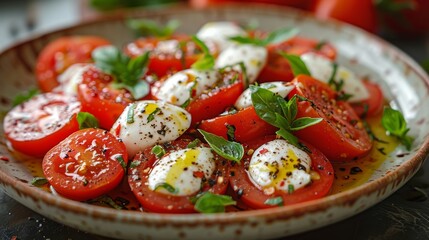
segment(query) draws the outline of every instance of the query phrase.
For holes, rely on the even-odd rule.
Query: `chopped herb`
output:
[[[154,120],[156,114],[158,114],[161,110],[161,109],[157,107],[152,113],[151,112],[147,118],[147,123],[148,123]]]
[[[198,146],[201,142],[197,137],[196,139],[195,139],[187,145],[187,148],[194,148]]]
[[[134,111],[136,107],[136,105],[137,104],[133,103],[131,104],[130,104],[128,109],[127,116],[127,123],[129,124],[134,123]]]
[[[124,170],[126,170],[126,164],[124,159],[122,155],[119,155],[114,158],[119,162],[119,163]]]
[[[93,115],[91,113],[85,112],[79,112],[76,117],[79,125],[79,129],[92,128],[98,128],[99,126],[99,122],[97,118]]]
[[[335,78],[337,74],[338,68],[338,64],[336,63],[332,63],[332,68],[333,70],[331,75],[328,81],[328,84],[337,92],[342,90],[344,84],[344,80],[342,79],[341,79],[338,81],[335,80]]]
[[[300,56],[295,55],[287,54],[283,52],[279,52],[280,55],[287,59],[292,69],[292,71],[295,77],[296,76],[302,74],[306,75],[311,76],[311,74],[303,60],[302,60]]]
[[[385,107],[384,110],[382,118],[382,124],[385,129],[392,135],[398,138],[399,141],[405,146],[407,150],[411,150],[411,146],[414,139],[406,134],[411,130],[407,127],[407,124],[402,113],[398,111],[388,107]]]
[[[126,22],[128,27],[135,31],[138,36],[153,36],[161,38],[167,38],[173,35],[173,34],[180,25],[180,22],[177,20],[172,20],[168,21],[166,25],[164,26],[152,20],[146,19],[131,19]]]
[[[213,150],[218,154],[224,158],[235,162],[240,162],[240,161],[244,155],[244,149],[242,145],[236,142],[234,142],[228,141],[223,138],[205,131],[200,129],[197,130],[202,134],[204,138]]]
[[[167,183],[161,183],[157,185],[156,184],[155,191],[159,189],[159,188],[163,188],[169,192],[169,193],[176,194],[178,193],[178,189],[174,188],[174,187]]]
[[[287,40],[297,35],[299,31],[298,30],[297,28],[283,28],[272,32],[267,35],[266,37],[262,38],[255,38],[244,36],[236,36],[229,38],[232,40],[237,42],[241,44],[251,44],[264,47],[268,45],[269,44],[273,44],[282,42]]]
[[[13,106],[16,106],[24,102],[29,100],[41,92],[37,89],[31,89],[26,92],[27,93],[17,95],[12,102]]]
[[[235,133],[236,127],[233,125],[226,124],[228,125],[226,125],[227,131],[227,137],[229,141],[235,141]]]
[[[189,105],[191,101],[191,98],[188,99],[179,107],[183,108],[187,108]]]
[[[295,190],[294,187],[294,185],[290,184],[288,186],[288,194],[292,194]]]
[[[225,206],[233,205],[237,204],[236,203],[232,198],[231,196],[214,194],[209,192],[206,192],[199,196],[198,196],[195,202],[195,207],[194,205],[195,210],[201,213],[216,213],[225,212]]]
[[[240,61],[242,62],[240,62],[230,65],[225,66],[217,70],[221,73],[232,70],[235,66],[239,66],[242,73],[243,73],[245,87],[246,89],[249,85],[249,79],[247,73],[247,69],[244,63],[244,62]]]
[[[213,55],[210,52],[208,48],[204,42],[194,35],[193,37],[192,35],[192,40],[196,43],[198,47],[200,47],[203,53],[202,57],[199,58],[196,62],[191,65],[191,68],[196,70],[200,70],[200,71],[213,69],[213,68],[215,64],[215,59]]]
[[[135,160],[136,161],[132,161],[130,165],[130,168],[134,168],[140,165],[141,163],[141,161]]]
[[[165,151],[163,147],[159,145],[155,145],[151,150],[151,153],[155,154],[157,158],[160,158],[165,155],[166,152]]]
[[[336,98],[336,100],[341,101],[348,101],[353,95],[354,94],[349,94],[342,91],[340,91]]]
[[[284,202],[282,197],[274,197],[276,198],[271,198],[267,199],[264,203],[265,205],[278,206],[283,206]]]
[[[31,184],[35,186],[40,187],[48,183],[48,180],[46,178],[42,177],[34,177],[31,182]]]
[[[326,41],[323,40],[319,41],[315,47],[313,48],[318,51],[322,49],[322,47],[326,45],[328,43]]]

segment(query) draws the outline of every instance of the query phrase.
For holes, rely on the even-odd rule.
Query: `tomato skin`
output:
[[[261,83],[265,82],[280,81],[290,82],[294,77],[292,70],[288,61],[282,56],[277,52],[284,52],[290,54],[297,55],[301,55],[305,53],[311,52],[319,54],[335,61],[336,55],[336,50],[331,44],[327,43],[323,44],[319,49],[317,49],[319,41],[312,39],[300,37],[295,37],[291,39],[278,44],[272,44],[267,46],[268,52],[267,63],[262,70],[257,80],[257,81]]]
[[[316,17],[323,19],[334,18],[343,21],[361,28],[365,30],[373,33],[377,31],[378,26],[376,12],[373,1],[371,0],[346,0],[348,1],[340,0],[315,0],[310,8]]]
[[[293,132],[297,137],[315,146],[331,161],[349,161],[366,155],[372,149],[372,142],[361,121],[352,108],[346,101],[336,101],[337,93],[326,84],[306,75],[299,75],[292,81],[297,87],[287,96],[290,98],[296,94],[307,98],[312,102],[306,101],[302,101],[298,102],[298,109],[297,118],[303,117],[324,118],[321,122],[315,125]]]
[[[128,161],[127,151],[125,145],[108,131],[100,129],[83,129],[72,134],[53,148],[45,155],[42,165],[43,171],[49,182],[59,194],[70,199],[79,201],[83,201],[101,196],[116,187],[121,181],[125,171],[117,157],[121,156],[125,167]]]
[[[36,64],[35,70],[39,88],[44,92],[49,92],[59,85],[57,77],[73,64],[78,63],[87,63],[92,62],[91,54],[94,49],[100,46],[109,45],[110,43],[108,40],[94,36],[73,36],[69,37],[61,37],[50,43],[40,52]]]
[[[82,83],[78,85],[77,95],[82,104],[82,111],[92,113],[99,121],[100,127],[104,129],[110,129],[127,105],[133,101],[133,98],[129,92],[124,89],[114,89],[108,85],[114,80],[111,75],[103,73],[95,67],[91,67],[82,74]]]
[[[256,186],[252,182],[247,172],[248,166],[252,156],[245,154],[245,157],[241,160],[241,164],[236,164],[232,166],[230,171],[232,176],[230,180],[231,185],[238,198],[244,203],[251,208],[256,209],[278,207],[276,206],[263,204],[269,199],[277,197],[282,197],[285,206],[316,199],[326,196],[329,192],[334,179],[334,171],[332,166],[328,159],[318,150],[308,143],[304,143],[311,151],[310,155],[312,162],[311,169],[319,174],[320,178],[319,180],[313,180],[310,185],[300,189],[295,190],[292,194],[285,192],[276,190],[273,194],[267,195]],[[275,136],[271,135],[244,144],[245,152],[247,152],[251,149],[255,150],[260,146],[267,142],[275,139]]]
[[[235,140],[239,142],[245,142],[262,137],[266,135],[271,135],[275,133],[277,129],[260,118],[257,114],[253,106],[251,106],[232,114],[224,115],[216,117],[211,119],[203,120],[199,126],[199,128],[206,131],[222,137],[227,139],[227,125],[231,125],[235,127]]]
[[[77,113],[81,111],[81,105],[76,98],[55,93],[45,93],[36,96],[29,100],[13,108],[4,118],[3,125],[6,137],[14,149],[25,154],[36,157],[43,157],[46,152],[68,136],[79,129],[79,125],[76,118]]]
[[[140,38],[126,46],[124,50],[126,54],[132,57],[136,57],[141,55],[150,50],[151,52],[148,68],[148,75],[155,74],[160,78],[174,72],[190,68],[193,63],[196,62],[201,55],[199,48],[192,40],[190,36],[177,34],[179,35],[174,35],[167,39],[163,38],[152,37]],[[217,55],[218,51],[214,46],[209,45],[208,47],[213,55]],[[165,45],[172,45],[176,48],[167,47]]]
[[[196,196],[196,194],[188,196],[173,196],[154,191],[149,188],[147,183],[150,171],[156,162],[157,158],[151,151],[152,147],[149,147],[142,152],[137,154],[132,162],[140,162],[137,166],[129,169],[128,181],[132,191],[145,210],[146,211],[161,213],[195,213],[194,205],[192,202],[192,198]],[[216,155],[218,159],[216,159],[216,169],[211,177],[211,178],[215,183],[212,187],[206,182],[202,187],[202,191],[208,191],[217,194],[224,194],[229,184],[229,162]],[[163,145],[167,155],[169,151],[184,149],[192,140],[185,138],[183,138]],[[218,180],[222,177],[222,181]]]
[[[383,109],[384,105],[384,96],[380,87],[378,84],[371,82],[367,80],[364,80],[363,82],[369,93],[370,97],[368,100],[365,100],[359,103],[355,103],[351,104],[353,108],[358,115],[362,117],[366,117],[375,116],[381,113]],[[365,109],[366,107],[367,105],[367,110]]]

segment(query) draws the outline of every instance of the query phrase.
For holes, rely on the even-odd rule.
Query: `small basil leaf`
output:
[[[252,103],[258,116],[265,121],[275,126],[276,117],[275,113],[282,112],[282,107],[278,104],[277,99],[278,95],[266,89],[256,86],[250,86]]]
[[[141,161],[137,160],[135,160],[131,162],[129,167],[132,168],[134,168],[140,165],[141,163]]]
[[[297,35],[299,31],[297,28],[283,28],[272,32],[263,40],[265,46],[269,44],[274,44],[283,42]]]
[[[225,212],[225,206],[233,205],[237,204],[236,203],[232,198],[231,196],[214,194],[209,192],[207,192],[200,196],[199,196],[195,203],[195,207],[194,205],[195,210],[201,213],[216,213]]]
[[[136,107],[136,104],[135,103],[131,103],[129,106],[127,114],[127,123],[130,124],[134,123],[134,111]]]
[[[291,132],[286,130],[287,129],[281,128],[277,131],[276,130],[276,134],[280,136],[284,139],[288,141],[291,144],[300,148],[302,148],[297,137],[292,134]]]
[[[195,139],[187,145],[187,148],[194,148],[198,146],[201,142],[197,137],[196,139]]]
[[[278,206],[283,206],[284,204],[284,202],[282,197],[274,197],[276,198],[271,198],[267,199],[264,203],[265,205]]]
[[[46,178],[42,177],[34,177],[31,182],[31,184],[35,186],[40,187],[48,183],[48,180]]]
[[[79,125],[79,129],[92,128],[98,128],[99,126],[99,122],[97,118],[93,115],[91,113],[85,112],[79,112],[76,117]]]
[[[166,152],[165,151],[163,147],[159,145],[155,145],[151,150],[151,153],[155,154],[157,158],[160,158],[165,155]]]
[[[208,48],[204,42],[194,35],[193,37],[192,35],[192,40],[196,43],[198,47],[200,47],[203,53],[203,54],[196,62],[191,65],[191,68],[196,70],[200,70],[200,71],[213,69],[213,68],[215,64],[215,59],[213,55],[210,52]]]
[[[404,117],[401,112],[398,111],[391,108],[386,107],[384,110],[382,118],[382,126],[392,135],[398,138],[402,144],[406,147],[407,150],[410,150],[412,145],[413,139],[412,137],[408,136],[407,135],[409,129],[406,122]]]
[[[12,103],[13,106],[16,106],[24,102],[29,100],[33,97],[40,93],[41,92],[37,89],[31,89],[26,93],[17,95],[14,99]]]
[[[204,138],[213,150],[218,154],[224,158],[235,162],[240,162],[244,154],[244,149],[242,145],[236,142],[232,142],[228,141],[223,138],[205,131],[200,129],[197,130],[202,134]]]
[[[289,119],[291,121],[296,118],[297,112],[298,111],[297,104],[297,95],[294,95],[287,103],[287,110],[288,108],[287,115],[287,119]]]
[[[126,163],[122,155],[119,155],[115,157],[115,158],[119,163],[124,170],[126,170]]]
[[[178,189],[175,188],[171,185],[167,183],[159,183],[161,184],[157,184],[155,188],[155,191],[159,189],[159,188],[163,188],[167,190],[170,193],[174,194],[178,193]]]
[[[295,190],[294,185],[290,184],[288,186],[288,194],[292,194]]]
[[[251,44],[259,46],[264,46],[264,42],[262,40],[248,37],[244,36],[235,36],[228,38],[231,40],[241,44]]]
[[[300,57],[296,55],[292,55],[281,52],[279,52],[280,55],[287,59],[292,69],[292,71],[295,77],[296,76],[302,74],[306,75],[311,76],[311,74],[307,67]]]
[[[294,120],[291,125],[291,130],[294,131],[300,130],[305,128],[316,124],[322,121],[324,119],[322,118],[315,118],[303,117]]]
[[[277,127],[282,128],[286,130],[290,131],[291,127],[291,126],[288,120],[284,117],[278,113],[275,113],[276,117],[275,124],[276,122],[276,126],[279,126]]]
[[[131,19],[127,21],[127,26],[132,29],[136,32],[138,36],[152,36],[164,38],[167,38],[173,35],[173,34],[180,25],[180,22],[177,20],[172,20],[170,21],[164,26],[154,21],[146,19]]]

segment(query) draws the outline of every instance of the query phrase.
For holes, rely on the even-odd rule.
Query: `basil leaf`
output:
[[[303,62],[299,56],[295,55],[287,54],[283,52],[279,52],[280,55],[287,59],[292,69],[292,71],[295,77],[296,76],[302,74],[306,75],[311,76],[311,74],[304,62]]]
[[[175,188],[171,185],[167,183],[159,183],[161,184],[157,184],[155,188],[155,191],[160,188],[164,188],[165,189],[170,193],[174,194],[178,193],[178,189]]]
[[[264,203],[265,205],[278,206],[283,206],[284,204],[283,198],[281,197],[275,197],[277,198],[273,198],[267,199]]]
[[[316,124],[322,121],[324,119],[322,118],[317,118],[303,117],[294,120],[291,125],[291,130],[294,131],[300,130],[305,128]]]
[[[200,129],[197,130],[202,134],[204,138],[213,150],[218,154],[224,158],[235,162],[240,162],[240,161],[244,155],[244,149],[242,145],[236,142],[232,142],[228,141],[223,138],[205,131]]]
[[[40,187],[48,183],[48,180],[46,178],[42,177],[34,177],[31,182],[31,184],[35,186]]]
[[[126,170],[126,163],[122,155],[119,155],[115,157],[115,158],[119,163],[124,170]]]
[[[409,129],[406,122],[404,117],[401,112],[398,111],[391,108],[386,107],[384,110],[382,118],[382,126],[392,135],[398,138],[401,143],[405,146],[407,150],[411,150],[411,147],[413,142],[413,138],[409,136],[407,136]]]
[[[230,37],[230,40],[232,40],[241,44],[251,44],[264,47],[268,45],[269,44],[273,44],[282,42],[287,40],[295,36],[299,32],[298,29],[294,28],[283,28],[272,32],[267,35],[267,37],[263,38],[253,38],[245,36],[236,36]]]
[[[93,115],[91,113],[85,112],[79,112],[76,117],[79,125],[79,129],[92,128],[98,128],[99,126],[99,122],[97,118]]]
[[[149,114],[147,118],[147,123],[148,123],[154,120],[156,114],[158,114],[161,110],[161,108],[157,107],[154,111]]]
[[[191,66],[192,69],[198,70],[200,71],[213,69],[213,68],[215,64],[215,59],[213,55],[210,52],[208,48],[204,42],[200,40],[196,35],[192,36],[192,40],[196,43],[198,47],[200,47],[203,53],[202,57],[201,57],[194,63]]]
[[[250,86],[251,93],[251,97],[253,105],[257,114],[260,118],[274,126],[280,127],[276,125],[276,113],[282,112],[282,108],[277,101],[278,97],[282,98],[274,93],[266,89],[260,87],[254,86]]]
[[[195,203],[195,207],[194,205],[195,210],[201,213],[216,213],[225,212],[225,206],[233,205],[237,204],[236,203],[232,198],[231,196],[214,194],[209,192],[205,192],[203,195],[199,196]]]
[[[289,131],[291,130],[291,126],[288,120],[284,117],[278,113],[275,113],[276,117],[275,123],[277,124],[274,124],[280,128],[282,128]]]
[[[294,185],[290,184],[288,186],[288,194],[292,194],[295,190]]]
[[[227,137],[229,141],[235,141],[235,133],[236,127],[233,125],[226,124],[228,125],[226,125],[227,131]]]
[[[297,95],[295,95],[286,103],[287,112],[286,116],[289,121],[293,121],[296,117],[298,109],[297,108]]]
[[[260,39],[247,37],[245,36],[235,36],[228,38],[231,40],[241,44],[251,44],[259,46],[264,46],[264,41]]]
[[[31,89],[26,92],[27,93],[17,95],[12,102],[12,104],[14,107],[20,104],[29,100],[33,97],[40,93],[41,92],[37,89]]]
[[[146,19],[131,19],[126,22],[127,26],[136,32],[138,36],[153,36],[163,38],[167,38],[173,35],[173,34],[177,29],[180,25],[180,22],[177,20],[171,20],[164,26],[152,20]]]
[[[127,116],[127,121],[125,121],[129,124],[134,123],[134,111],[136,107],[136,105],[137,104],[134,103],[130,104],[128,109]]]
[[[198,146],[201,142],[197,137],[196,139],[195,139],[187,145],[187,148],[194,148]]]
[[[288,141],[289,143],[302,149],[302,145],[299,142],[298,138],[295,136],[289,131],[283,128],[280,128],[280,129],[276,131],[276,134],[280,136],[284,139]]]
[[[151,150],[151,153],[155,154],[157,158],[160,158],[165,155],[166,152],[165,151],[163,147],[159,145],[155,145]]]

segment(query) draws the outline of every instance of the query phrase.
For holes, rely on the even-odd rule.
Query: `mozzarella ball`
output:
[[[197,33],[197,37],[204,41],[211,41],[215,43],[221,52],[234,43],[228,38],[235,36],[247,36],[247,34],[241,27],[234,23],[225,21],[226,22],[210,22],[203,25]]]

